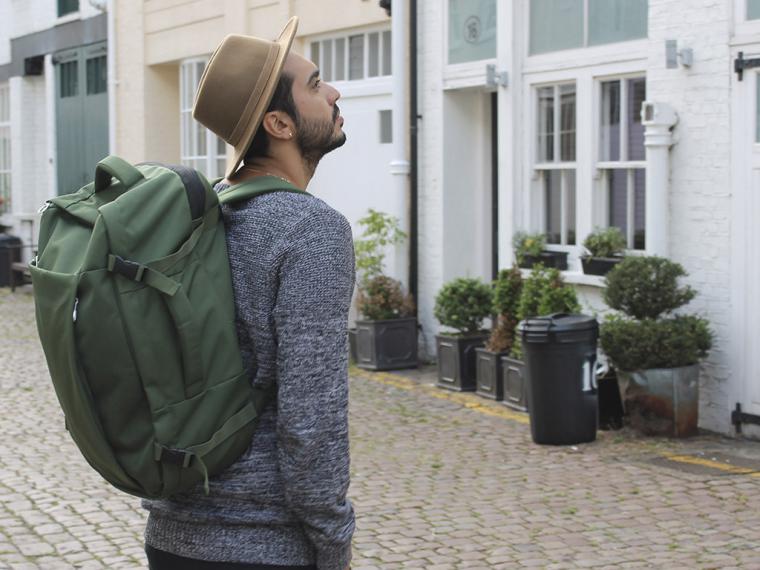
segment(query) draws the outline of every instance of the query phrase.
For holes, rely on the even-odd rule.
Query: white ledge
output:
[[[592,287],[603,288],[605,285],[603,276],[591,275],[576,271],[560,271],[565,282],[569,284],[578,285],[590,286]],[[522,277],[526,277],[530,275],[531,270],[526,268],[521,268]]]

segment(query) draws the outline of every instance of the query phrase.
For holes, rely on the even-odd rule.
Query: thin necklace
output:
[[[246,164],[243,164],[242,168],[253,172],[257,172],[265,175],[274,177],[284,181],[294,186],[296,185],[288,179],[278,175],[269,172],[254,168]]]

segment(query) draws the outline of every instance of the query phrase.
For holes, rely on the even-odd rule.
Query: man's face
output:
[[[313,63],[297,54],[290,53],[286,59],[283,71],[293,77],[293,99],[299,115],[294,118],[296,129],[296,141],[305,160],[316,163],[327,153],[343,145],[347,138],[342,129],[343,120],[336,102],[340,97],[340,93],[334,88],[320,79],[319,71]]]

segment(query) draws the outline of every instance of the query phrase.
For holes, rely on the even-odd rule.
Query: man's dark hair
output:
[[[282,72],[269,105],[266,112],[279,111],[285,112],[297,123],[299,119],[292,92],[293,82],[293,76]],[[249,161],[257,157],[268,156],[269,150],[269,137],[263,126],[259,126],[253,139],[244,157],[244,161]]]

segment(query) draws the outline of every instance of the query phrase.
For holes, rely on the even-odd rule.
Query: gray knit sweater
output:
[[[347,319],[354,282],[354,259],[351,229],[345,217],[312,195],[275,192],[223,208],[237,313],[237,325],[244,364],[257,385],[273,379],[277,385],[277,399],[265,409],[248,451],[227,470],[210,480],[210,496],[205,496],[202,488],[163,501],[143,501],[150,513],[145,535],[147,545],[178,555],[205,560],[282,565],[316,565],[321,570],[346,570],[351,558],[351,540],[354,529],[354,512],[346,495],[349,482]]]

